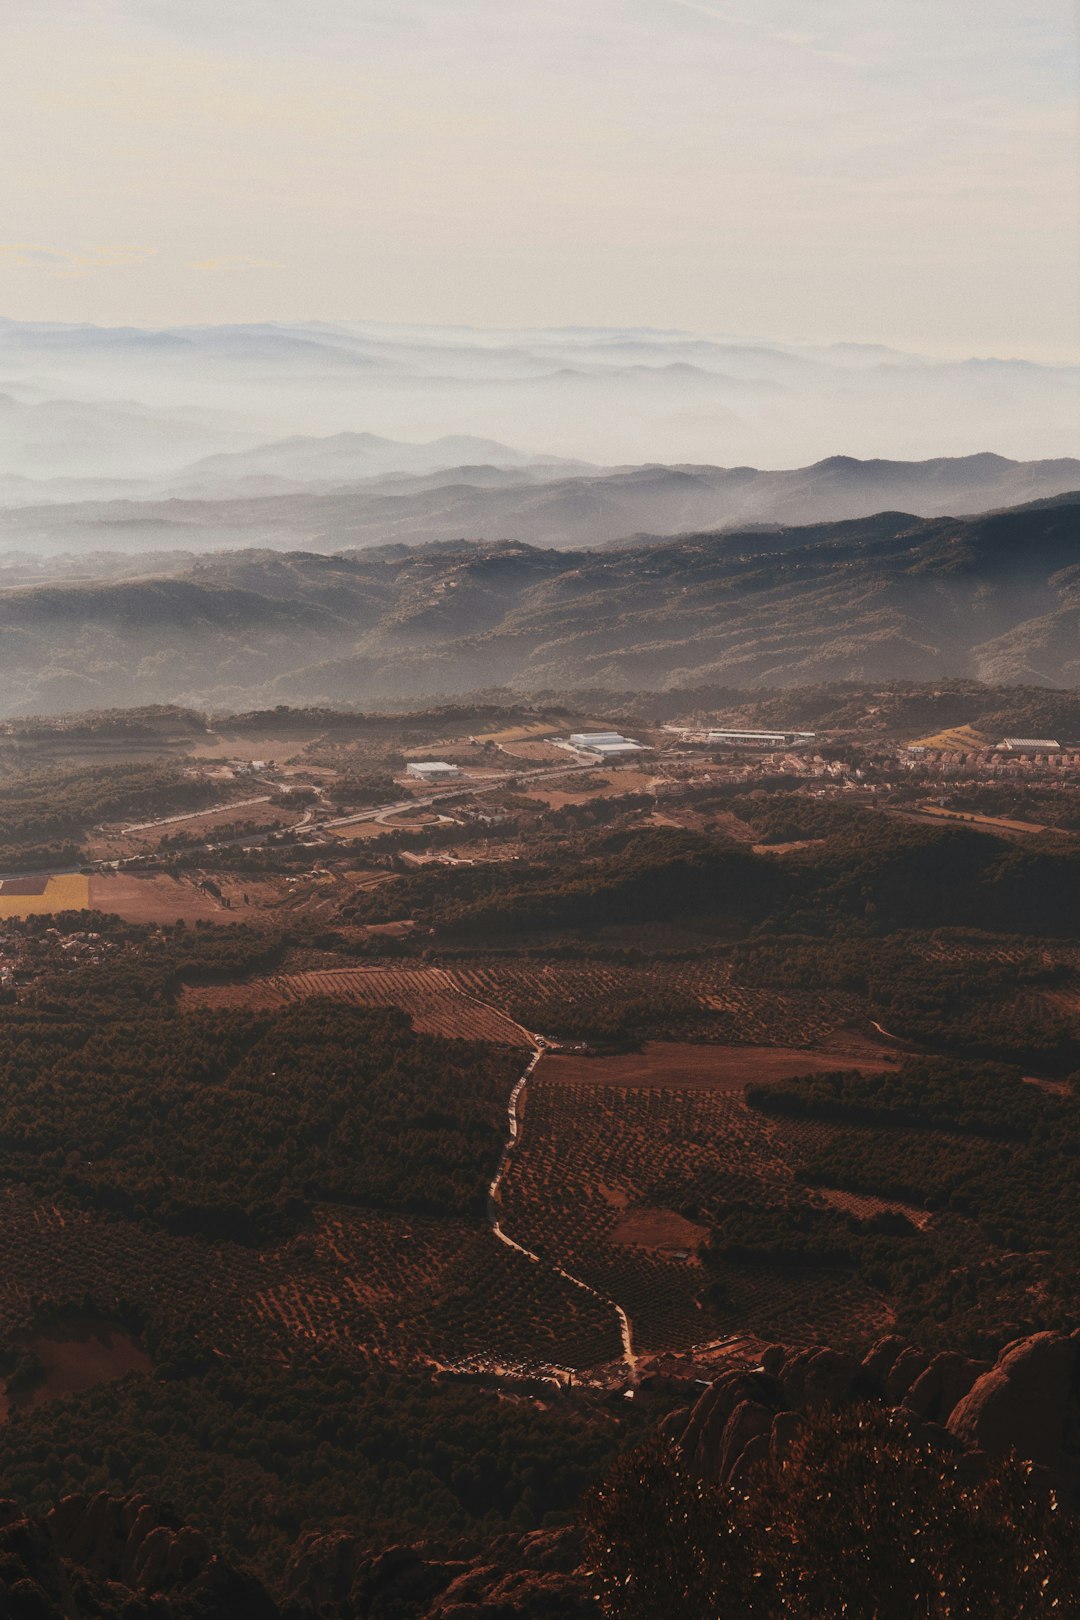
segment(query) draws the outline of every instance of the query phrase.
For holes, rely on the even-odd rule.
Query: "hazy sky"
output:
[[[156,323],[315,318],[523,325],[654,325],[792,339],[881,341],[940,352],[1072,357],[1080,350],[1076,11],[1068,0],[245,0],[0,0],[5,26],[0,72],[0,313],[20,318]]]

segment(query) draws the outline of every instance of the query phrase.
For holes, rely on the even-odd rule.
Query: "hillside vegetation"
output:
[[[694,535],[612,551],[557,552],[506,541],[337,554],[232,552],[170,574],[29,587],[0,593],[0,664],[7,714],[108,706],[131,698],[219,707],[417,697],[504,685],[522,693],[566,687],[679,689],[707,682],[749,686],[791,686],[819,681],[969,678],[991,682],[1069,685],[1080,678],[1080,495],[974,517],[921,520],[901,512],[804,528]]]

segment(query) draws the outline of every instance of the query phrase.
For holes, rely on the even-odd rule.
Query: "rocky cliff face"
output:
[[[428,1545],[399,1546],[372,1555],[355,1537],[343,1534],[312,1534],[299,1545],[286,1576],[287,1603],[297,1604],[296,1615],[314,1613],[321,1620],[351,1620],[360,1616],[409,1616],[411,1620],[599,1620],[582,1567],[582,1551],[579,1533],[570,1528],[499,1538],[479,1551],[447,1550]]]
[[[224,1563],[201,1534],[139,1496],[119,1498],[104,1494],[68,1497],[44,1516],[28,1516],[14,1503],[0,1501],[0,1620],[359,1620],[374,1617],[415,1620],[595,1620],[598,1615],[583,1572],[580,1538],[573,1528],[500,1538],[480,1549],[449,1550],[427,1545],[395,1547],[372,1553],[356,1537],[340,1532],[310,1534],[298,1547],[289,1568],[280,1605],[257,1583]]]
[[[835,1408],[855,1399],[878,1399],[906,1418],[914,1434],[928,1436],[966,1455],[974,1478],[986,1461],[1013,1453],[1036,1466],[1047,1483],[1071,1500],[1080,1501],[1080,1336],[1045,1332],[1009,1344],[992,1365],[947,1352],[931,1356],[895,1337],[883,1339],[861,1360],[827,1348],[792,1351],[778,1345],[767,1348],[757,1369],[730,1372],[717,1379],[690,1409],[670,1415],[661,1427],[704,1480],[738,1483],[758,1463],[781,1462],[807,1415],[825,1405]]]
[[[174,1620],[279,1620],[279,1611],[262,1587],[218,1558],[200,1532],[185,1525],[139,1496],[121,1499],[101,1493],[93,1497],[69,1496],[43,1517],[28,1517],[13,1503],[0,1501],[0,1615],[16,1620]]]

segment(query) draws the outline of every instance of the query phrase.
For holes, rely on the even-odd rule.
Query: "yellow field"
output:
[[[992,738],[987,734],[967,725],[947,729],[935,734],[915,740],[908,746],[923,747],[947,751],[968,752],[984,749],[992,745]]]
[[[89,878],[80,874],[64,874],[49,878],[44,894],[36,895],[0,895],[0,919],[23,918],[33,915],[50,914],[61,911],[86,909],[89,902]]]

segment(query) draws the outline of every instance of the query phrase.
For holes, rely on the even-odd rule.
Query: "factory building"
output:
[[[638,752],[645,751],[644,745],[637,741],[626,737],[616,732],[572,733],[569,740],[574,748],[606,758],[613,758]]]
[[[1020,754],[1052,753],[1061,751],[1060,741],[1049,739],[1007,738],[997,745],[997,751]]]
[[[707,737],[708,744],[713,746],[758,748],[768,750],[806,746],[816,741],[816,733],[792,731],[711,730]]]
[[[430,784],[438,784],[458,779],[462,776],[462,772],[458,766],[444,762],[434,761],[409,762],[406,767],[407,777]]]

